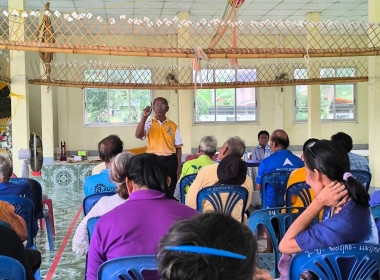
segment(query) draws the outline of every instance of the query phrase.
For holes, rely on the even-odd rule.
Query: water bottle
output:
[[[269,157],[270,155],[270,146],[267,144],[265,148],[265,158]]]
[[[243,155],[243,160],[246,162],[248,162],[248,153],[246,148],[245,151]]]

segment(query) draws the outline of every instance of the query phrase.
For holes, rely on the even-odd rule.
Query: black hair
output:
[[[339,132],[331,136],[331,140],[336,142],[340,144],[345,149],[347,153],[351,151],[353,147],[353,142],[351,136],[343,132]]]
[[[315,169],[327,176],[330,180],[334,181],[343,182],[345,185],[349,195],[355,202],[364,207],[369,207],[369,202],[370,196],[364,187],[351,176],[344,182],[343,176],[345,172],[350,172],[350,164],[347,152],[335,141],[324,140],[320,140],[306,147],[304,154],[305,165],[311,170]]]
[[[304,154],[306,147],[307,149],[307,146],[313,142],[315,142],[319,140],[315,138],[311,138],[307,140],[306,140],[303,146],[303,152]]]
[[[112,158],[123,151],[123,143],[119,137],[120,136],[114,135],[109,135],[109,136],[105,138],[98,143],[98,147],[99,155],[100,159],[107,163],[109,163]]]
[[[154,105],[157,100],[161,100],[164,104],[168,106],[168,102],[166,98],[162,97],[158,97],[154,99],[153,104]]]
[[[217,212],[208,212],[197,215],[191,219],[178,221],[171,227],[168,233],[160,241],[157,257],[158,269],[161,276],[162,280],[191,280],[195,279],[200,280],[251,280],[253,276],[256,257],[257,244],[252,232],[247,225],[237,221],[229,215]],[[246,256],[246,260],[205,254],[190,253],[165,250],[165,246],[179,246],[182,245],[192,245],[224,250]]]
[[[268,136],[269,139],[269,135],[268,131],[264,130],[263,130],[258,133],[258,137],[259,139],[261,135],[264,134]]]
[[[165,193],[166,197],[173,198],[169,195],[168,188],[167,179],[165,167],[160,159],[157,155],[148,153],[133,156],[128,165],[127,172],[127,178],[132,181],[138,186],[145,186],[150,189],[159,191]]]

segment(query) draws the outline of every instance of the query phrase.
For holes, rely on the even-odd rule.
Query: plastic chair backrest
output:
[[[371,279],[371,276],[380,269],[380,245],[370,244],[362,244],[346,244],[334,247],[331,247],[301,252],[292,257],[289,267],[289,279],[300,279],[301,274],[306,271],[311,271],[317,275],[320,280],[336,280],[345,279],[349,280],[364,279]]]
[[[248,221],[248,225],[254,234],[257,234],[257,225],[265,225],[268,234],[272,241],[273,245],[273,251],[271,260],[274,254],[274,261],[269,265],[264,264],[266,268],[270,270],[274,278],[278,274],[278,270],[277,266],[280,258],[280,254],[278,248],[278,246],[286,231],[294,220],[303,212],[305,208],[301,207],[293,207],[287,208],[280,207],[276,208],[270,208],[266,209],[258,210],[252,213],[251,214]],[[272,224],[272,220],[278,220],[279,230],[277,236]]]
[[[34,209],[34,217],[37,219],[44,219],[42,218],[50,219],[50,215],[48,210],[44,209],[43,210],[42,197],[42,188],[41,184],[37,180],[30,178],[12,178],[10,181],[15,183],[20,182],[26,182],[30,185],[34,195],[34,199],[33,203]],[[52,223],[51,225],[50,220],[46,221],[47,227],[47,238],[48,236],[50,250],[53,251],[54,247],[52,237]]]
[[[215,185],[213,186],[205,187],[198,192],[197,197],[197,210],[202,212],[202,201],[207,200],[213,206],[214,210],[218,212],[222,212],[227,214],[231,214],[234,208],[239,201],[242,200],[242,206],[241,221],[243,221],[248,198],[248,190],[240,185]],[[223,200],[220,195],[224,193],[228,194]]]
[[[5,256],[0,255],[0,279],[15,280],[25,280],[26,278],[26,274],[25,270],[23,266],[18,260]]]
[[[88,213],[92,208],[99,200],[101,198],[104,196],[111,196],[115,194],[114,192],[106,192],[102,193],[99,193],[90,195],[84,198],[83,203],[83,207],[84,215],[87,215]]]
[[[6,201],[14,206],[15,210],[15,214],[19,215],[23,217],[26,223],[27,227],[27,243],[26,247],[29,248],[33,247],[34,245],[33,233],[34,211],[33,203],[30,199],[18,196],[0,196],[0,200],[5,201]]]
[[[34,202],[33,200],[34,206],[34,210],[35,216],[38,220],[39,219],[43,218],[43,214],[42,195],[42,187],[40,183],[36,180],[31,178],[11,178],[10,181],[14,183],[22,182],[22,183],[26,182],[30,185],[33,192],[34,198]]]
[[[266,190],[268,186],[269,185],[273,186],[274,192],[274,196],[276,200],[275,202],[277,207],[281,207],[285,205],[285,201],[284,198],[289,177],[292,171],[273,171],[275,172],[270,172],[264,175],[261,182],[262,202],[262,207],[263,209],[267,207],[266,204]]]
[[[88,233],[89,237],[89,240],[91,240],[92,235],[96,224],[100,217],[93,217],[89,219],[88,218],[87,225]]]
[[[135,279],[140,280],[144,280],[142,273],[144,271],[157,271],[156,256],[154,255],[145,255],[143,256],[139,256],[123,257],[110,260],[105,262],[99,267],[98,272],[98,280],[117,280],[122,279],[131,280]],[[131,277],[131,273],[133,273],[135,277]]]
[[[188,185],[189,188],[190,186],[196,178],[197,174],[188,174],[190,175],[185,175],[180,181],[180,191],[181,203],[184,204],[185,204],[185,189]]]
[[[285,197],[286,199],[286,207],[292,207],[291,202],[291,200],[292,196],[296,196],[300,198],[302,202],[304,207],[306,207],[310,205],[312,201],[312,198],[310,192],[310,186],[305,182],[299,182],[293,184],[287,188]]]
[[[372,176],[371,173],[363,170],[351,170],[351,173],[354,178],[366,188],[367,192],[368,192],[369,189]]]

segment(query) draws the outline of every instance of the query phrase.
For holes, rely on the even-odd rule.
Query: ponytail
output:
[[[349,176],[346,181],[344,181],[347,190],[349,195],[355,202],[363,207],[370,207],[369,203],[370,197],[367,191],[364,186],[359,183],[356,179],[351,176]]]

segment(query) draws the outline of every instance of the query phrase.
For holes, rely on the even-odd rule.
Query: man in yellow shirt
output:
[[[136,138],[142,139],[148,138],[148,146],[147,153],[154,153],[160,157],[167,171],[167,176],[171,177],[171,182],[169,188],[173,196],[177,180],[180,176],[181,172],[181,160],[183,143],[179,131],[178,126],[172,121],[165,116],[169,109],[168,102],[164,97],[157,97],[153,102],[153,106],[147,106],[144,110],[142,118],[138,126],[137,126],[135,134]],[[147,120],[152,111],[152,107],[155,115],[152,119]]]

